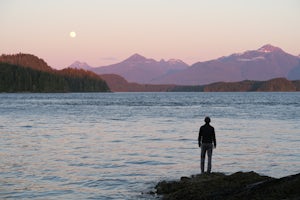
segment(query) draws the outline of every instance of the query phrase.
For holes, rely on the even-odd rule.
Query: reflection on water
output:
[[[129,93],[97,94],[90,93],[86,94],[0,94],[0,170],[0,198],[69,199],[124,199],[151,198],[140,193],[151,189],[160,179],[174,179],[181,176],[199,173],[200,151],[197,144],[198,131],[205,115],[210,115],[216,131],[218,147],[213,154],[213,171],[219,171],[228,173],[238,171],[255,171],[268,175],[279,177],[299,172],[300,160],[299,152],[300,140],[300,93]]]

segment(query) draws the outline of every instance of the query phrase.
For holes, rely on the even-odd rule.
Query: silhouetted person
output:
[[[205,156],[207,152],[208,158],[207,172],[210,173],[211,171],[211,163],[212,157],[213,147],[216,148],[216,140],[214,126],[213,128],[210,124],[210,120],[211,121],[209,117],[205,117],[205,125],[201,126],[199,131],[198,144],[200,148],[201,146],[201,173],[204,173]]]

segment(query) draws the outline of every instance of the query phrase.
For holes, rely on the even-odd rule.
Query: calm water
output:
[[[199,150],[197,144],[199,126],[203,124],[204,117],[208,115],[213,119],[211,124],[215,127],[218,145],[213,154],[213,171],[229,173],[237,171],[254,171],[275,177],[279,177],[300,172],[300,93],[103,93],[86,93],[84,94],[0,94],[0,198],[25,199],[145,199],[152,198],[141,193],[151,190],[158,181],[164,179],[176,179],[183,176],[199,173]]]

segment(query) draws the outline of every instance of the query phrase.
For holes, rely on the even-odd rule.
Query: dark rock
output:
[[[254,172],[237,172],[231,175],[227,175],[220,173],[216,173],[196,175],[190,177],[182,177],[180,181],[162,181],[156,185],[156,192],[158,195],[162,195],[163,199],[168,200],[175,200],[183,199],[187,200],[216,199],[216,200],[221,199],[230,200],[237,199],[241,200],[248,199],[300,199],[300,174],[298,174],[277,179],[271,177],[260,175]]]
[[[192,178],[187,177],[183,176],[185,177],[181,177],[180,180],[183,181],[187,181],[191,179]]]

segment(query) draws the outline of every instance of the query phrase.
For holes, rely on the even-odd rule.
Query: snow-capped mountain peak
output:
[[[83,69],[88,70],[92,68],[92,67],[85,62],[75,61],[75,62],[68,66],[68,68]]]
[[[172,65],[177,64],[185,64],[182,60],[178,59],[169,59],[167,62],[170,64],[174,64]]]
[[[143,56],[139,54],[136,53],[134,54],[125,60],[123,61],[126,62],[143,62],[147,60],[148,59]]]
[[[277,51],[281,51],[283,50],[279,48],[271,45],[270,44],[266,44],[268,45],[265,45],[258,49],[257,51],[267,53],[269,53]]]

